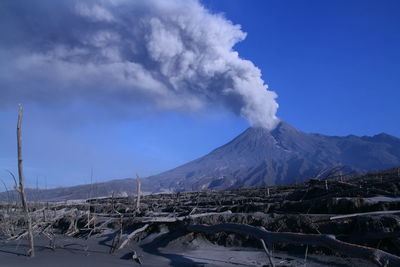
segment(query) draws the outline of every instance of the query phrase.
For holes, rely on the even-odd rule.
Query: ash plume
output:
[[[119,0],[79,1],[75,0],[65,1],[42,0],[38,1],[27,1],[3,0],[0,5],[0,86],[1,90],[0,109],[17,102],[32,102],[51,105],[76,101],[88,101],[114,109],[145,103],[156,109],[189,112],[200,110],[210,105],[221,106],[247,119],[251,125],[272,129],[277,122],[276,113],[278,106],[275,93],[267,90],[267,86],[261,78],[261,72],[252,62],[241,58],[234,49],[235,44],[245,39],[246,35],[239,26],[234,24],[222,15],[212,13],[195,0],[173,0],[163,1],[155,0],[137,1]]]

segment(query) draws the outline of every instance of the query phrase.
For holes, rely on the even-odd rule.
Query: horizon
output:
[[[130,179],[134,180],[136,179],[133,174],[131,177],[118,177],[105,179],[101,181],[87,181],[83,183],[79,183],[71,185],[60,185],[52,186],[48,187],[47,178],[44,182],[41,187],[34,187],[33,184],[25,189],[34,190],[46,190],[62,188],[74,187],[78,186],[98,184],[116,181],[119,180],[123,180]],[[373,137],[381,135],[388,135],[392,137],[398,138],[400,137],[394,136],[383,132],[372,135],[355,135],[351,134],[347,135],[323,135],[330,137],[348,137],[353,136],[361,138],[364,137]],[[229,140],[225,143],[218,146],[214,148],[209,152],[216,150],[219,148],[224,146],[243,134],[250,129],[255,129],[259,128],[266,129],[261,127],[254,127],[250,126],[236,136]],[[292,127],[294,127],[281,120],[278,123],[275,128],[267,131],[272,131],[276,129],[280,123],[284,123]],[[148,176],[140,177],[142,179],[146,179],[159,174],[159,173],[157,173]],[[197,158],[189,160],[189,161],[182,164],[185,164],[209,154],[207,153]],[[366,172],[369,173],[373,173],[382,171],[386,171],[386,169],[382,170],[377,170]],[[295,129],[308,134],[315,134],[322,135],[319,133],[310,133],[302,131],[296,128]],[[173,169],[180,166],[180,165],[166,170],[161,172],[160,173]],[[4,192],[6,191],[2,188],[0,192]],[[37,186],[38,184],[34,185]],[[388,168],[391,169],[393,168]]]
[[[0,42],[0,148],[0,177],[12,188],[13,181],[4,170],[9,169],[16,173],[17,166],[15,129],[17,120],[17,102],[24,105],[24,119],[22,123],[23,149],[27,186],[34,189],[37,179],[40,188],[63,187],[90,183],[90,170],[94,169],[93,182],[133,177],[136,172],[144,178],[173,168],[202,156],[230,141],[250,127],[249,121],[258,124],[260,120],[253,109],[249,113],[237,112],[244,100],[213,95],[213,91],[208,91],[200,98],[188,91],[174,98],[169,91],[157,92],[157,102],[150,102],[141,94],[129,95],[124,90],[114,99],[107,88],[103,96],[96,93],[103,84],[78,70],[70,71],[75,79],[72,85],[67,85],[69,76],[57,79],[50,73],[39,73],[34,67],[41,59],[35,54],[29,54],[25,62],[21,59],[30,48],[26,41],[37,41],[34,27],[20,29],[22,21],[7,9],[16,10],[41,27],[48,21],[40,16],[41,12],[50,12],[50,2],[42,1],[37,11],[26,11],[25,3],[14,4],[6,1],[0,7],[0,27],[8,36]],[[249,60],[261,71],[262,79],[278,97],[277,117],[301,131],[334,136],[372,136],[382,133],[400,137],[399,119],[400,109],[397,100],[400,96],[397,86],[400,82],[398,73],[400,58],[400,20],[398,16],[400,3],[395,1],[311,1],[301,3],[294,1],[282,3],[278,1],[257,2],[208,0],[204,1],[188,1],[187,6],[197,2],[211,17],[223,18],[222,23],[230,21],[235,25],[240,25],[245,37],[239,32],[230,33],[236,38],[233,48],[241,59]],[[64,86],[87,86],[91,81],[94,85],[65,97],[61,93]],[[57,31],[58,36],[44,41],[50,44],[59,40],[69,42],[70,36]],[[268,116],[273,113],[275,100],[271,95],[261,106],[271,108]],[[49,78],[49,87],[56,86],[58,90],[53,94],[42,82]],[[75,27],[74,21],[61,22],[63,27]],[[20,63],[27,62],[33,66],[25,71]],[[164,2],[165,6],[157,6],[162,12],[171,8]],[[66,51],[56,49],[52,57]],[[100,19],[89,12],[90,20]],[[10,73],[9,67],[13,71],[21,70],[21,73]],[[107,15],[112,27],[117,27]],[[45,28],[52,37],[52,29]],[[83,53],[78,46],[75,53]],[[178,1],[171,1],[176,5],[183,4]],[[117,72],[106,69],[105,73]],[[61,17],[69,18],[63,12]]]

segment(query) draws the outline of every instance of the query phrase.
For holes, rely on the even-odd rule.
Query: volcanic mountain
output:
[[[373,136],[364,136],[360,137],[352,135],[341,137],[305,133],[291,126],[284,122],[280,122],[274,130],[270,131],[263,128],[249,128],[230,142],[218,148],[206,155],[176,168],[142,180],[142,188],[145,193],[209,190],[272,185],[282,185],[305,181],[320,174],[325,170],[340,167],[344,173],[355,172],[362,172],[387,169],[394,167],[400,167],[400,139],[384,133]],[[91,185],[85,185],[36,191],[32,189],[27,190],[28,198],[46,201],[55,201],[87,198],[89,194],[93,197],[116,195],[130,195],[135,193],[136,189],[135,179],[122,179]],[[0,200],[5,200],[7,196],[5,193],[0,193]]]
[[[168,171],[148,178],[154,191],[164,190],[186,191],[233,188],[241,186],[247,187],[254,186],[280,185],[300,182],[315,177],[324,170],[336,167],[341,167],[343,172],[362,172],[383,169],[400,166],[400,139],[383,133],[371,137],[367,136],[360,137],[352,135],[341,137],[305,133],[281,121],[273,131],[262,128],[249,128],[230,142],[216,149],[210,153],[200,158]]]

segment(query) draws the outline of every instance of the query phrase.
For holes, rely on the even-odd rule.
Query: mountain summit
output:
[[[341,137],[305,133],[281,121],[274,130],[270,131],[263,128],[249,128],[235,139],[200,158],[168,171],[148,178],[154,190],[163,190],[184,191],[214,189],[223,189],[241,186],[255,186],[280,185],[303,181],[318,175],[322,170],[339,166],[348,171],[360,172],[383,169],[400,166],[400,139],[386,134],[381,134],[370,137],[366,136],[360,137],[352,135]]]

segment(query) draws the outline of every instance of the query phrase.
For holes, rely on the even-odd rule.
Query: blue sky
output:
[[[241,25],[248,34],[245,41],[238,44],[237,48],[242,56],[251,60],[262,70],[264,79],[278,95],[279,108],[278,113],[279,117],[306,132],[315,132],[333,135],[345,135],[349,134],[368,135],[384,132],[400,137],[400,109],[398,103],[400,96],[399,86],[400,82],[400,5],[399,1],[344,0],[322,1],[260,1],[216,0],[205,2],[209,8],[225,13],[228,18]]]
[[[234,46],[240,57],[252,61],[261,71],[263,80],[278,96],[278,117],[306,132],[315,132],[331,135],[371,135],[384,132],[400,137],[399,115],[400,51],[400,3],[396,1],[277,1],[209,0],[200,2],[212,13],[223,13],[225,18],[241,26],[241,30],[247,33],[246,38]],[[9,64],[9,55],[17,55],[26,49],[17,50],[8,48],[7,41],[26,35],[10,34],[10,39],[5,39],[0,55],[0,83],[15,85],[12,90],[0,89],[0,177],[10,185],[11,181],[4,169],[16,170],[15,128],[17,111],[16,102],[22,102],[26,110],[23,126],[25,167],[29,186],[34,186],[37,178],[41,187],[71,185],[89,182],[90,169],[94,168],[94,181],[103,181],[115,178],[133,177],[136,172],[142,176],[155,174],[196,158],[227,142],[249,127],[249,118],[245,119],[236,112],[237,106],[222,98],[211,98],[215,104],[192,110],[191,104],[176,108],[161,108],[155,104],[147,105],[145,100],[126,105],[130,97],[141,98],[137,94],[125,96],[122,103],[105,95],[106,100],[93,105],[95,96],[81,100],[79,91],[70,101],[63,95],[56,95],[57,101],[53,101],[51,93],[40,89],[40,78],[38,83],[31,82],[36,72],[30,69],[22,75],[10,76],[5,75]],[[34,87],[44,98],[23,90],[25,79],[30,82],[28,87]],[[14,23],[5,23],[12,34],[20,22]],[[61,22],[62,27],[73,27],[71,22]],[[64,35],[60,33],[58,38],[62,39]],[[1,98],[9,101],[2,103]],[[78,82],[74,86],[83,84]]]

